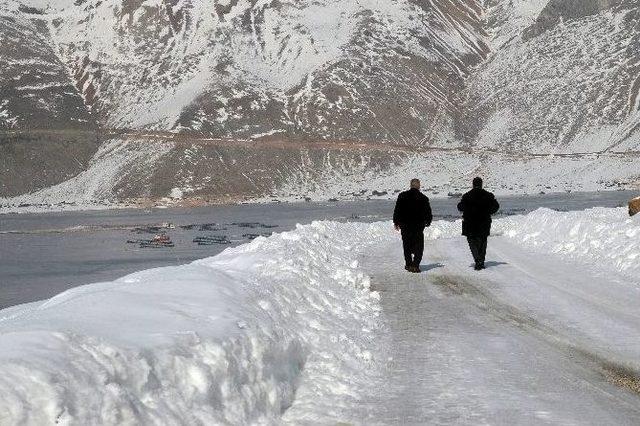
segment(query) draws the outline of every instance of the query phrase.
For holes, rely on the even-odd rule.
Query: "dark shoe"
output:
[[[474,267],[474,270],[478,271],[482,269],[482,267],[478,264],[477,263]]]
[[[412,272],[411,267],[412,269],[412,266],[406,265],[405,265],[404,269],[410,272]]]
[[[417,273],[421,273],[421,270],[419,266],[413,266],[413,268],[412,272]]]

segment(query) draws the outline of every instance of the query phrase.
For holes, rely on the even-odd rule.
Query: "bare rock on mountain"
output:
[[[629,211],[629,215],[632,216],[636,215],[636,214],[640,213],[640,197],[637,197],[631,200],[630,200],[628,205]]]

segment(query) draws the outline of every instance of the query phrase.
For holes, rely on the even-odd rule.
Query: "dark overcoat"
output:
[[[475,188],[462,196],[462,198],[457,207],[463,214],[462,235],[474,237],[486,237],[490,235],[490,230],[492,221],[491,215],[496,213],[500,207],[493,193],[487,191],[481,188]]]
[[[430,225],[432,221],[432,211],[428,197],[417,189],[413,188],[399,194],[395,207],[393,217],[394,224],[404,228],[418,229],[426,227]]]

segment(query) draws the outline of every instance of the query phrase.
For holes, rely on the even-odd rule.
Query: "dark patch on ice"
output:
[[[162,226],[156,225],[151,225],[147,226],[142,226],[134,227],[131,231],[131,232],[139,234],[144,234],[146,233],[151,234],[155,234],[160,233],[163,229],[167,229],[168,228]]]
[[[278,226],[276,225],[266,224],[258,222],[235,222],[230,224],[231,225],[236,226],[240,228],[275,228]]]
[[[151,239],[137,239],[133,240],[127,240],[127,244],[137,244],[141,248],[170,248],[174,247],[174,243],[169,240],[163,241],[159,241]]]
[[[266,232],[264,233],[248,233],[242,234],[242,237],[247,239],[252,240],[261,236],[266,237],[268,237],[272,235],[272,233]]]
[[[227,229],[226,227],[222,227],[215,223],[208,223],[206,224],[201,224],[199,227],[199,231],[222,231]]]
[[[520,214],[526,214],[527,210],[523,208],[501,208],[499,212],[499,216],[508,216]]]
[[[226,244],[231,244],[231,242],[226,235],[211,235],[207,236],[200,236],[193,239],[193,242],[199,245],[203,245]]]
[[[202,232],[211,231],[223,231],[228,229],[223,227],[216,223],[205,223],[203,224],[193,224],[181,225],[180,228],[184,230],[194,230],[196,229]]]

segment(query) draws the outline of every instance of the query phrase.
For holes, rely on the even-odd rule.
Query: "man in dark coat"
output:
[[[417,179],[412,179],[410,185],[410,189],[399,194],[394,211],[393,220],[396,230],[400,230],[402,238],[405,262],[405,270],[417,273],[421,272],[419,266],[422,259],[424,247],[424,228],[430,226],[432,219],[432,213],[428,197],[423,194],[420,190],[420,181]]]
[[[480,177],[473,178],[473,189],[462,196],[462,198],[457,207],[463,214],[462,231],[462,235],[466,236],[475,264],[474,270],[479,270],[484,269],[484,265],[487,245],[487,239],[490,234],[491,222],[492,222],[491,215],[496,213],[500,207],[493,193],[487,191],[482,188],[483,182]]]

